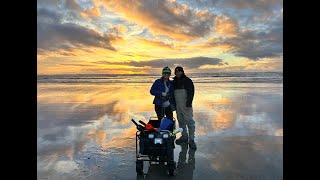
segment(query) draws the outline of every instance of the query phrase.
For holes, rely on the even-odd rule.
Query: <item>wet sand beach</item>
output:
[[[187,145],[176,145],[174,152],[175,160],[178,166],[177,175],[173,177],[167,176],[163,166],[145,163],[145,176],[137,176],[135,170],[135,135],[136,129],[130,119],[147,121],[149,117],[156,116],[152,102],[153,98],[149,92],[152,82],[138,82],[137,77],[116,82],[100,82],[99,79],[91,82],[63,82],[63,80],[48,83],[45,79],[38,80],[37,111],[37,173],[38,179],[102,179],[106,180],[113,179],[191,179],[283,179],[283,100],[282,83],[264,82],[226,82],[228,81],[209,83],[205,81],[211,78],[194,79],[196,91],[193,104],[194,116],[196,123],[196,136],[197,150],[189,149]]]

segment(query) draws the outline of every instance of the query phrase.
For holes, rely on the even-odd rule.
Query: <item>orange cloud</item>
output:
[[[123,34],[128,31],[128,28],[125,26],[121,24],[115,25],[114,27],[111,23],[107,23],[107,27],[111,33],[118,34],[116,35]]]
[[[128,28],[125,26],[121,24],[119,24],[115,26],[115,28],[118,32],[123,33],[127,32]]]
[[[93,17],[97,17],[101,16],[101,13],[99,8],[95,7],[90,7],[92,8],[89,8],[85,10],[84,10],[81,12],[80,13],[81,16],[87,18]]]
[[[150,25],[149,28],[151,29],[151,33],[154,35],[159,35],[164,34],[168,36],[176,39],[181,40],[187,41],[195,39],[196,37],[183,33],[178,30],[179,31],[172,31],[171,27],[167,27],[166,25],[154,24],[156,25]],[[151,19],[150,21],[152,21]]]
[[[239,25],[237,21],[236,20],[229,17],[223,16],[217,16],[215,20],[215,24],[214,28],[215,32],[221,34],[221,35],[232,36],[237,36],[239,29]]]
[[[94,4],[97,6],[103,6],[106,10],[121,14],[129,21],[133,22],[145,27],[149,28],[150,32],[159,35],[165,35],[172,38],[182,40],[190,40],[205,36],[210,33],[211,33],[212,29],[213,22],[215,15],[211,14],[206,10],[194,10],[183,4],[182,6],[175,1],[163,0],[148,1],[142,0],[137,1],[135,0],[125,0],[121,1],[115,0],[93,0]]]

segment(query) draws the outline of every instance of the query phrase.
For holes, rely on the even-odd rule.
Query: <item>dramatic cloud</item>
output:
[[[190,0],[192,1],[187,0],[183,0],[184,3],[203,8],[207,8],[220,7],[232,9],[245,10],[250,10],[263,11],[270,10],[273,6],[278,4],[282,5],[283,0]]]
[[[81,11],[82,9],[76,1],[77,0],[65,0],[65,7],[72,10]]]
[[[119,35],[127,32],[128,30],[129,29],[125,26],[121,24],[119,24],[115,26],[111,25],[113,24],[108,24],[107,26],[109,30],[110,33],[113,33]]]
[[[37,44],[38,72],[45,73],[96,73],[99,69],[99,73],[110,73],[110,69],[113,69],[112,73],[135,73],[140,72],[151,73],[155,70],[166,65],[173,67],[177,65],[187,67],[194,72],[209,72],[221,70],[232,71],[242,70],[254,71],[252,70],[280,71],[282,67],[283,43],[283,0],[139,0],[37,0]]]
[[[217,16],[215,23],[215,32],[221,35],[232,36],[236,36],[234,35],[238,34],[239,29],[239,25],[237,21],[237,20],[234,19],[229,17],[223,16]]]
[[[56,6],[58,4],[62,3],[62,0],[37,0],[37,5],[38,9],[40,7],[48,6],[46,7],[51,6]]]
[[[282,26],[275,26],[274,28],[266,32],[263,31],[245,30],[241,32],[235,37],[228,37],[214,38],[210,40],[207,46],[227,46],[231,48],[230,52],[238,56],[242,57],[246,57],[252,60],[258,60],[262,58],[278,57],[282,55],[283,51],[283,30]]]
[[[165,66],[171,67],[180,66],[190,68],[198,68],[205,65],[224,65],[223,60],[218,58],[200,57],[195,57],[191,58],[187,58],[167,59],[158,59],[146,61],[139,61],[119,62],[99,61],[95,62],[99,64],[118,65],[125,65],[137,67],[144,67],[161,68]]]
[[[205,10],[195,10],[190,8],[184,4],[181,5],[174,1],[170,0],[124,0],[120,1],[116,0],[94,0],[95,5],[98,6],[102,5],[105,9],[111,11],[119,13],[125,16],[128,21],[132,21],[141,25],[149,28],[152,33],[157,34],[169,36],[169,37],[182,40],[191,40],[196,38],[203,37],[209,34],[213,31],[213,27],[215,15]]]
[[[99,8],[95,7],[90,7],[92,8],[89,8],[85,10],[84,9],[81,13],[82,16],[86,18],[93,17],[97,17],[101,16],[101,13]]]
[[[274,15],[275,11],[280,12],[283,6],[283,0],[191,0],[193,1],[185,0],[177,0],[181,3],[185,3],[192,7],[196,7],[203,10],[208,10],[221,13],[222,14],[231,16],[235,18],[242,23],[242,26],[253,26],[266,24],[268,22],[263,22],[271,19],[268,19]]]
[[[37,32],[37,45],[38,49],[43,50],[52,50],[52,51],[60,49],[69,49],[83,46],[87,46],[98,47],[107,49],[115,51],[115,48],[111,44],[112,41],[119,39],[119,37],[113,34],[100,34],[97,30],[87,28],[77,24],[69,23],[61,23],[61,15],[49,10],[45,9],[38,9]]]
[[[272,7],[273,6],[277,4],[282,4],[283,0],[253,0],[255,1],[249,0],[227,0],[223,1],[226,5],[234,8],[241,9],[247,9],[264,10],[270,10]]]

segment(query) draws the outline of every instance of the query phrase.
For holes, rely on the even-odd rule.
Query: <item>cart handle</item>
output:
[[[143,127],[142,126],[137,124],[134,120],[135,119],[130,120],[136,125],[137,129],[145,135],[147,135],[144,131]]]

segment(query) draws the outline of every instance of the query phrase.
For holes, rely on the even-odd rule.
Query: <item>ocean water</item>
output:
[[[103,83],[101,84],[110,83],[151,83],[157,78],[161,75],[131,75],[103,74],[64,74],[62,75],[38,75],[38,83],[97,83],[95,84]],[[283,76],[282,72],[219,72],[215,73],[206,73],[200,74],[202,73],[188,75],[194,82],[199,83],[282,83]]]

